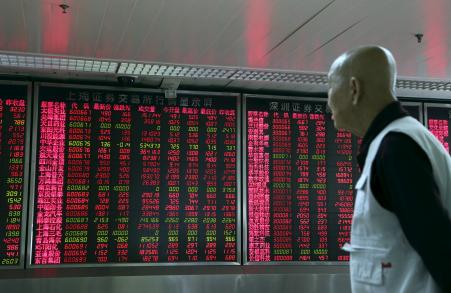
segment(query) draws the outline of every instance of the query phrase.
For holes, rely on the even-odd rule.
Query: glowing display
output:
[[[326,101],[303,101],[248,98],[246,102],[247,116],[247,185],[248,261],[253,262],[284,261],[346,261],[350,257],[339,248],[349,240],[354,198],[353,181],[359,176],[356,161],[357,140],[349,133],[335,130],[330,114],[326,112]]]
[[[32,261],[34,265],[71,264],[213,262],[238,262],[237,244],[238,208],[237,165],[237,97],[186,93],[178,95],[177,100],[167,100],[159,93],[129,92],[116,92],[105,90],[75,89],[43,86],[39,88],[38,111],[38,136]]]
[[[0,84],[0,182],[0,268],[5,267],[17,266],[21,263],[22,227],[24,224],[24,202],[25,198],[24,194],[26,191],[24,187],[25,173],[26,128],[28,122],[26,118],[27,106],[27,86],[23,85],[10,85]]]
[[[353,211],[354,197],[354,188],[353,184],[360,174],[356,158],[360,141],[349,133],[336,130],[330,114],[326,108],[326,101],[317,99],[287,99],[248,97],[246,101],[247,131],[247,261],[252,262],[273,262],[296,261],[300,262],[319,261],[349,261],[349,255],[340,249],[344,243],[349,242]],[[420,114],[420,106],[416,105],[405,105],[407,111],[419,120]]]
[[[427,127],[434,135],[443,145],[447,151],[451,154],[449,146],[451,142],[450,135],[450,128],[449,126],[451,122],[451,105],[435,104],[426,104],[426,111]]]

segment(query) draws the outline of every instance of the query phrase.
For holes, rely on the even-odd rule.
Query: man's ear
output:
[[[360,100],[362,93],[362,89],[360,81],[355,77],[352,76],[350,79],[350,95],[352,100],[352,104],[355,106],[356,105],[360,102]]]

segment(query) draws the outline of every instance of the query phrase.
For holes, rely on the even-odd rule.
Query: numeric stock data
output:
[[[451,154],[450,148],[451,138],[450,134],[451,112],[451,104],[434,104],[425,104],[425,111],[426,123],[427,127],[434,135],[443,145],[447,151]]]
[[[5,268],[18,267],[22,264],[23,260],[26,219],[27,183],[28,141],[27,137],[29,124],[27,117],[28,109],[27,105],[30,94],[30,86],[24,83],[16,82],[5,82],[0,82],[0,182],[0,269]]]
[[[327,112],[325,100],[261,98],[249,97],[246,99],[247,133],[247,257],[249,262],[324,261],[346,261],[350,257],[339,248],[349,240],[353,209],[354,195],[353,184],[359,175],[356,161],[357,139],[347,132],[335,130],[331,115]]]
[[[360,140],[348,132],[336,130],[325,100],[316,98],[282,98],[266,96],[247,96],[245,100],[247,125],[246,168],[247,173],[246,202],[247,262],[253,263],[302,262],[340,262],[349,260],[349,255],[340,249],[344,243],[349,242],[354,202],[354,184],[359,175],[357,156]],[[403,103],[406,109],[416,120],[421,118],[420,103]]]
[[[39,87],[36,115],[38,123],[36,154],[32,258],[32,265],[71,264],[92,264],[207,263],[239,263],[239,232],[238,153],[238,95],[226,95],[179,92],[176,99],[167,99],[161,92],[119,91],[104,89],[46,86]]]

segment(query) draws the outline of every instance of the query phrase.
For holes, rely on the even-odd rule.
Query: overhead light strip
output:
[[[94,59],[78,58],[62,56],[40,55],[12,54],[14,53],[0,53],[0,67],[32,69],[37,70],[53,70],[70,71],[86,73],[88,72],[95,73],[143,76],[152,77],[167,77],[200,79],[219,79],[284,83],[327,85],[328,82],[326,73],[313,73],[289,71],[263,70],[259,69],[192,65],[124,62],[99,59]],[[451,91],[451,81],[443,80],[419,80],[402,78],[397,80],[396,87],[402,89],[444,91]]]
[[[192,78],[200,78],[229,79],[236,71],[236,69],[224,68],[217,67],[195,66],[188,65],[164,64],[131,63],[124,62],[120,64],[117,74],[124,74],[148,76],[173,77]]]
[[[51,56],[34,56],[22,55],[0,54],[0,66],[18,68],[26,68],[51,70],[73,71],[103,73],[115,73],[119,63],[117,62],[98,60],[81,59]]]

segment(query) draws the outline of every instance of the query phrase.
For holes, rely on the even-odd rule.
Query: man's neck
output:
[[[356,135],[360,137],[364,137],[374,120],[382,111],[384,109],[390,104],[395,101],[397,99],[391,96],[385,96],[387,97],[380,99],[379,97],[379,100],[373,99],[373,101],[377,101],[377,103],[374,103],[365,107],[368,110],[362,112],[362,117],[359,129],[356,131]]]

